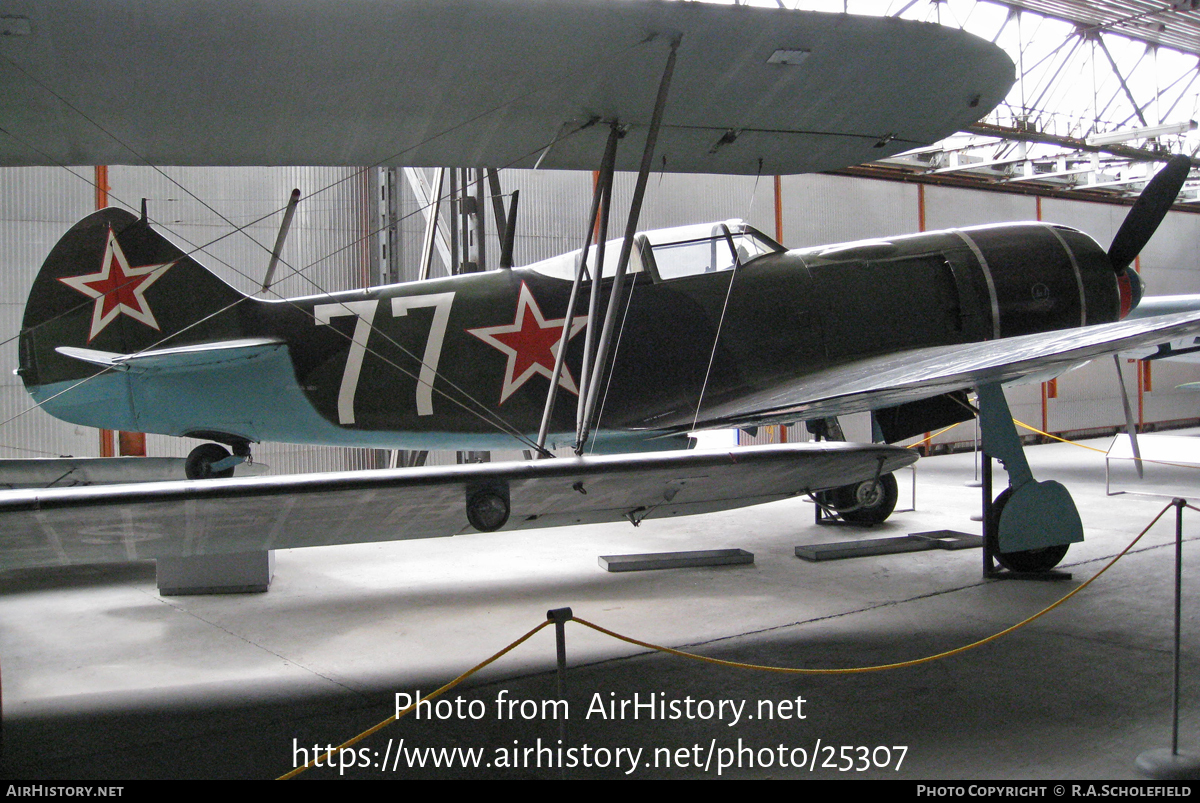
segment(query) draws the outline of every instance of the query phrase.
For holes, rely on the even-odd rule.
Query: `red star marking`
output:
[[[110,227],[109,226],[104,256],[98,273],[58,279],[63,283],[88,296],[96,299],[88,341],[93,339],[120,314],[125,314],[157,330],[159,326],[144,296],[146,289],[170,268],[175,262],[131,268]]]
[[[536,373],[548,378],[552,376],[559,345],[565,325],[565,318],[547,321],[528,287],[522,282],[515,318],[512,324],[466,330],[507,355],[506,375],[500,398],[501,404]],[[578,389],[565,363],[559,381],[560,386],[577,395]],[[573,319],[568,339],[573,337],[586,327],[587,316],[578,316]]]

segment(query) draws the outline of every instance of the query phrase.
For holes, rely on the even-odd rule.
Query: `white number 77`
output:
[[[315,305],[313,312],[317,325],[328,325],[334,317],[353,315],[357,318],[338,395],[338,415],[340,424],[355,424],[354,407],[355,397],[368,342],[379,300],[374,299],[339,303]],[[394,317],[405,316],[409,309],[434,307],[435,311],[418,377],[416,396],[417,415],[432,415],[432,388],[443,343],[454,292],[392,299],[392,311]]]
[[[432,391],[449,318],[449,314],[455,293],[449,292],[407,297],[397,297],[392,299],[392,312],[394,317],[405,316],[410,309],[435,307],[434,314],[418,378],[416,392],[416,406],[419,417],[433,414]]]

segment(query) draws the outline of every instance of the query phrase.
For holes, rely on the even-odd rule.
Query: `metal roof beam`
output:
[[[1100,145],[1091,145],[1081,138],[1057,135],[1031,130],[980,122],[967,127],[967,132],[986,136],[1020,140],[1058,146],[1083,152],[1104,153],[1120,158],[1140,162],[1147,161],[1164,162],[1172,155],[1161,151],[1118,144]]]
[[[1142,114],[1127,84],[1125,79],[1108,49],[1101,35],[1098,31],[1095,38],[1105,56],[1108,60],[1110,65],[1129,101],[1137,114],[1138,117],[1143,126],[1147,126],[1148,122]]]

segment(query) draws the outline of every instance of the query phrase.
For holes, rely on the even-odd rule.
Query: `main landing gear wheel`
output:
[[[1014,552],[1004,553],[999,550],[999,521],[1004,508],[1012,496],[1014,489],[1010,487],[997,496],[990,509],[985,534],[989,551],[1003,569],[1019,573],[1041,573],[1050,571],[1064,558],[1069,548],[1069,544],[1065,544]]]
[[[221,445],[213,443],[204,443],[192,450],[186,459],[185,468],[185,474],[188,479],[207,479],[232,477],[234,473],[234,467],[230,467],[222,471],[212,471],[212,465],[231,456],[230,452]]]
[[[884,474],[876,480],[868,480],[855,484],[835,488],[821,495],[822,502],[831,506],[843,520],[855,524],[872,525],[881,523],[887,519],[895,509],[898,497],[898,488],[896,478],[891,474]]]

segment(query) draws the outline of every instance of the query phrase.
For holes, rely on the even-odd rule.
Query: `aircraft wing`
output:
[[[785,445],[386,470],[0,492],[0,570],[62,564],[108,562],[444,536],[477,531],[467,522],[467,501],[484,491],[508,498],[509,516],[500,529],[521,529],[705,513],[777,500],[806,492],[867,480],[916,461],[916,452],[898,447],[840,443],[802,443]]]
[[[1064,371],[1100,356],[1154,344],[1200,332],[1200,312],[1190,312],[957,345],[922,348],[859,360],[800,377],[765,391],[703,407],[693,427],[694,411],[653,422],[655,429],[675,427],[693,429],[783,423],[889,407],[987,383],[1008,383],[1042,371]]]
[[[682,36],[654,169],[711,173],[784,174],[825,170],[875,160],[944,138],[981,117],[1003,99],[1014,80],[1014,65],[1001,49],[966,32],[913,21],[696,3],[598,0],[313,0],[263,3],[258,0],[58,1],[12,6],[0,18],[0,166],[82,164],[227,165],[374,165],[532,167],[552,141],[542,168],[596,169],[608,129],[588,122],[616,120],[630,129],[618,153],[617,170],[636,170],[671,38]]]
[[[1169,341],[1156,343],[1140,349],[1123,351],[1122,356],[1139,359],[1167,360],[1185,362],[1200,363],[1200,336],[1191,335],[1181,338],[1173,338]],[[1129,318],[1144,318],[1187,311],[1200,310],[1200,294],[1168,296],[1150,296],[1143,298],[1130,313]]]

